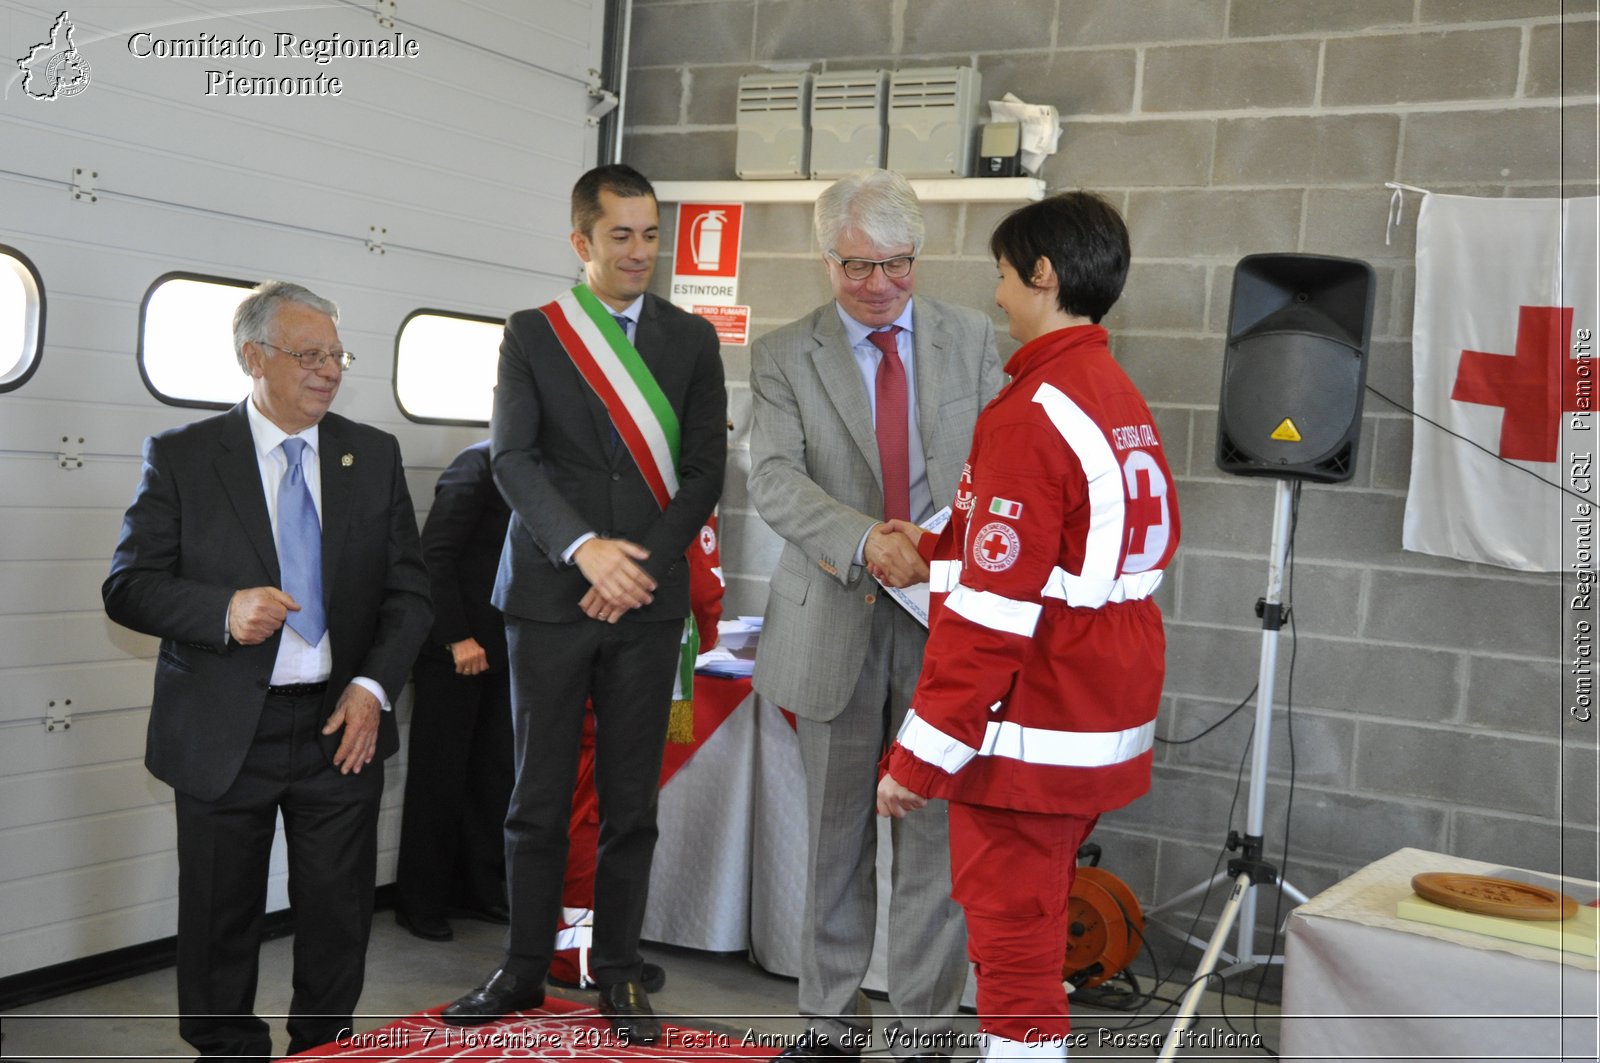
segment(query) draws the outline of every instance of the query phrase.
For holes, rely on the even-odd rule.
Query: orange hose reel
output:
[[[1129,887],[1113,874],[1098,867],[1100,848],[1090,843],[1079,850],[1079,858],[1089,857],[1091,864],[1077,868],[1068,903],[1068,935],[1062,977],[1076,988],[1097,986],[1123,970],[1137,955],[1142,944],[1145,924],[1141,908]]]

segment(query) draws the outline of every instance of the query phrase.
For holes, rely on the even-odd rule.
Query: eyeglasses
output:
[[[915,256],[898,256],[882,260],[852,259],[841,258],[836,252],[830,249],[827,253],[840,267],[845,276],[852,281],[864,281],[870,276],[875,268],[881,268],[884,276],[890,279],[902,279],[910,274],[915,260]]]
[[[325,351],[321,350],[295,351],[264,341],[255,341],[264,346],[270,347],[295,359],[302,369],[313,371],[318,369],[329,359],[334,359],[342,371],[350,369],[356,357],[348,351]]]

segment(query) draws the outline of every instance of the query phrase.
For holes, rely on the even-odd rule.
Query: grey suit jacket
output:
[[[770,589],[754,678],[756,690],[798,715],[821,721],[832,720],[846,705],[864,663],[873,608],[899,608],[853,558],[863,535],[883,514],[882,476],[868,395],[833,301],[757,341],[752,348],[752,412],[750,497],[764,521],[786,540]],[[988,316],[918,295],[913,300],[917,418],[935,508],[953,498],[981,407],[998,392],[1004,380]]]

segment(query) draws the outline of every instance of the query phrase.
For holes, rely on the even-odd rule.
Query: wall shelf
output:
[[[653,183],[659,200],[665,202],[812,203],[831,180],[726,180],[722,181],[658,181]],[[1019,176],[1015,178],[911,179],[911,184],[922,202],[1021,202],[1042,200],[1045,190],[1044,180]]]

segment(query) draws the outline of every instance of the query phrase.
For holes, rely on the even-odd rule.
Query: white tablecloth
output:
[[[807,858],[805,783],[795,732],[776,706],[752,694],[661,791],[660,832],[643,935],[649,941],[715,951],[748,951],[764,970],[793,978],[799,975]],[[880,823],[878,932],[865,986],[872,991],[886,988],[886,939],[890,865],[887,827]],[[974,984],[970,978],[963,1003],[974,1001]]]
[[[756,698],[749,695],[661,789],[658,808],[659,838],[652,870],[650,894],[642,934],[645,940],[711,951],[745,951],[749,944],[752,845],[751,816],[755,786],[755,764],[750,752],[755,738]]]
[[[1395,903],[1411,894],[1410,878],[1418,872],[1441,870],[1484,875],[1503,868],[1415,849],[1402,849],[1367,867],[1295,910],[1289,919],[1284,980],[1282,1058],[1331,1063],[1431,1059],[1493,1063],[1516,1059],[1594,1061],[1597,1057],[1597,966],[1595,959],[1398,918]]]

